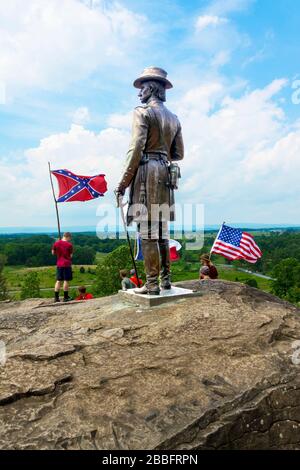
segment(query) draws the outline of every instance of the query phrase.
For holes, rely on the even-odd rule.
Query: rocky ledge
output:
[[[46,305],[37,300],[0,304],[0,337],[2,348],[0,367],[0,449],[296,449],[300,448],[300,380],[296,340],[300,340],[300,310],[270,295],[244,285],[222,281],[189,281],[177,285],[200,291],[202,296],[150,308],[126,304],[118,295],[104,298],[70,304]]]

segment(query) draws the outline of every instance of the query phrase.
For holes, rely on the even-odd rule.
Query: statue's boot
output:
[[[159,285],[158,280],[160,265],[160,261],[158,241],[149,239],[142,239],[142,250],[144,259],[144,263],[146,275],[146,281],[145,285],[141,288],[133,290],[136,293],[142,294],[159,295],[160,293],[160,289]]]
[[[163,240],[159,240],[159,246],[161,261],[161,272],[160,270],[161,287],[163,289],[171,289],[170,263],[170,259],[169,240],[167,239],[161,239]]]

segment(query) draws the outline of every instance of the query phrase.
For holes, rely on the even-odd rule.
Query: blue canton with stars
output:
[[[239,248],[241,240],[243,234],[242,230],[223,225],[223,226],[219,235],[218,236],[217,240],[223,241],[224,242],[235,246]]]

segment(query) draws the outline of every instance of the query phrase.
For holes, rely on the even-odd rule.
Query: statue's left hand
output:
[[[115,197],[116,197],[117,207],[120,207],[120,199],[121,201],[125,193],[126,188],[125,188],[119,184],[114,191]]]
[[[119,195],[124,196],[126,188],[125,188],[121,185],[120,184],[115,188],[114,192],[117,196],[118,193]]]

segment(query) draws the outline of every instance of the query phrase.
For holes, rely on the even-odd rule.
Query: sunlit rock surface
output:
[[[177,285],[199,291],[204,295],[151,308],[126,304],[117,295],[78,303],[42,306],[42,301],[38,300],[0,304],[0,340],[5,343],[6,357],[0,361],[0,449],[264,449],[300,449],[300,373],[300,356],[297,352],[295,341],[300,340],[300,311],[291,305],[258,290],[236,283],[221,281],[186,281]]]

